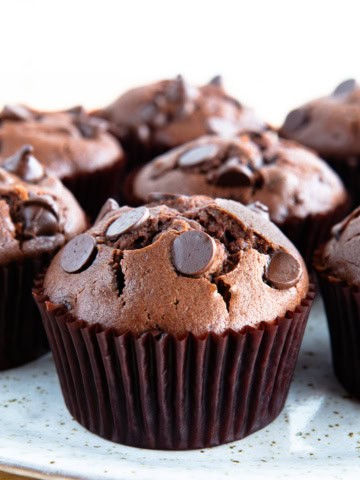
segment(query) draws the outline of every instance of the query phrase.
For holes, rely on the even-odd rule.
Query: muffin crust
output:
[[[262,321],[269,322],[295,308],[308,293],[308,275],[302,259],[296,249],[255,205],[252,210],[233,201],[203,197],[166,196],[138,209],[127,207],[107,209],[94,226],[80,239],[76,238],[57,254],[44,278],[44,293],[51,302],[62,305],[77,318],[121,331],[130,330],[135,333],[155,330],[182,335],[189,331],[199,336],[209,331],[220,334],[229,329],[238,331],[246,327],[259,325]],[[83,257],[83,265],[72,263]]]
[[[242,134],[237,138],[225,139],[218,136],[206,136],[172,150],[144,166],[135,177],[131,191],[135,202],[143,203],[151,192],[165,192],[189,195],[199,194],[232,199],[247,204],[259,201],[268,207],[271,219],[279,225],[291,217],[303,218],[311,214],[327,212],[346,201],[346,194],[340,179],[320,158],[310,151],[293,142],[281,139],[273,132],[258,133]]]

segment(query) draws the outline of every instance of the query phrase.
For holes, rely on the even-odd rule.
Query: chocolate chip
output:
[[[141,118],[144,122],[148,123],[152,122],[158,112],[158,110],[156,106],[153,104],[151,103],[144,106],[141,111]]]
[[[342,234],[348,226],[351,221],[360,216],[360,207],[358,207],[345,218],[345,219],[338,223],[333,226],[331,230],[331,235],[337,240],[339,240]]]
[[[335,89],[331,95],[335,96],[341,95],[349,93],[355,89],[357,85],[356,80],[352,79],[348,79],[339,84]]]
[[[110,240],[114,240],[118,238],[121,234],[125,233],[131,229],[137,228],[146,221],[149,216],[149,212],[148,208],[143,206],[144,207],[139,207],[128,212],[117,218],[108,228],[106,234],[106,238]]]
[[[22,105],[5,105],[0,115],[1,120],[6,120],[25,121],[31,119],[33,115],[32,114],[30,110],[26,107]]]
[[[154,98],[153,103],[154,101],[154,105],[156,105],[160,110],[166,109],[167,105],[167,100],[165,96],[161,93],[158,93]]]
[[[99,118],[81,115],[74,119],[74,124],[79,130],[83,137],[88,138],[96,138],[102,133],[106,131],[108,127],[108,123],[104,120]]]
[[[20,149],[13,155],[5,160],[2,166],[7,171],[16,175],[26,182],[36,182],[40,180],[44,177],[45,173],[44,169],[40,162],[32,155],[33,151],[33,147],[30,145],[25,145]]]
[[[216,75],[216,76],[212,78],[209,82],[209,85],[213,85],[215,86],[222,87],[223,85],[223,80],[221,75]]]
[[[24,204],[22,213],[24,222],[23,232],[24,236],[32,238],[38,236],[54,236],[59,230],[58,218],[45,202],[43,205],[29,201]]]
[[[264,204],[258,201],[255,202],[248,205],[248,208],[264,217],[264,218],[269,219],[270,217],[269,212],[269,208]]]
[[[239,126],[237,123],[221,117],[210,117],[207,121],[207,125],[210,132],[211,133],[219,135],[223,137],[227,137],[227,138],[236,136],[239,132]]]
[[[179,235],[174,241],[172,245],[172,262],[177,271],[186,275],[198,275],[206,271],[211,265],[213,261],[216,249],[216,245],[213,239],[206,232],[191,230]]]
[[[26,201],[25,200],[24,205],[37,205],[46,209],[50,210],[57,219],[59,219],[59,207],[55,200],[49,195],[35,195],[30,193],[29,198],[30,199]]]
[[[207,144],[205,145],[199,146],[191,149],[182,154],[178,160],[178,165],[181,167],[191,167],[202,163],[206,161],[211,159],[217,155],[219,151],[219,147],[214,144]]]
[[[66,113],[72,114],[77,116],[81,116],[86,115],[86,113],[84,107],[80,105],[76,105],[76,106],[70,108],[63,111]]]
[[[251,138],[256,144],[260,149],[261,151],[265,151],[270,148],[276,145],[279,141],[277,133],[273,131],[267,131],[265,132],[250,132],[250,136]]]
[[[231,158],[223,165],[219,168],[215,174],[215,178],[214,180],[217,185],[225,187],[250,187],[253,183],[253,173],[248,166],[241,163],[239,159],[235,158]]]
[[[303,109],[298,109],[291,111],[287,116],[284,125],[284,130],[291,132],[295,131],[303,127],[309,122],[310,118],[308,113]]]
[[[282,251],[277,251],[271,258],[265,276],[270,285],[280,290],[287,289],[296,285],[300,279],[302,273],[300,264],[293,256],[286,252]]]
[[[154,126],[159,128],[163,126],[167,123],[167,116],[162,112],[158,112],[153,119],[153,122]]]
[[[331,228],[331,234],[338,242],[344,230],[344,227],[343,222],[342,222],[335,225]]]
[[[120,208],[118,203],[114,199],[110,198],[106,200],[106,201],[102,207],[94,223],[96,223],[103,219],[107,214]]]
[[[96,240],[90,235],[85,233],[73,238],[63,249],[61,257],[61,266],[66,273],[76,273],[83,269],[88,267],[95,257],[96,251]]]

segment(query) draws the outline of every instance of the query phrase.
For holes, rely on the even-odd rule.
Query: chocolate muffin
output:
[[[171,80],[165,80],[130,90],[118,98],[114,103],[103,109],[95,112],[95,114],[109,121],[113,126],[113,130],[120,140],[129,157],[129,168],[148,161],[156,156],[177,146],[207,134],[214,134],[232,136],[240,131],[248,130],[261,131],[267,127],[265,123],[257,117],[251,109],[243,105],[234,98],[228,95],[223,88],[221,77],[217,76],[204,86],[196,87],[187,83],[181,75]]]
[[[78,234],[86,228],[85,215],[73,197],[58,179],[47,174],[43,167],[32,154],[32,147],[26,145],[12,156],[5,160],[0,171],[0,340],[0,369],[9,368],[31,360],[45,352],[48,348],[39,313],[31,294],[34,277],[45,266],[56,251],[70,239]]]
[[[72,415],[89,430],[113,441],[144,448],[183,449],[207,447],[242,438],[272,421],[281,411],[288,391],[313,294],[310,290],[307,271],[300,254],[281,232],[266,218],[256,205],[251,209],[232,201],[205,197],[166,197],[135,209],[128,207],[117,208],[113,200],[107,203],[93,227],[67,244],[56,256],[34,294],[40,309],[56,363],[66,404]]]
[[[315,267],[317,271],[326,311],[329,326],[332,350],[334,370],[342,385],[351,393],[360,398],[360,206],[344,220],[332,228],[332,236],[328,243],[319,250],[315,256]]]
[[[320,241],[325,240],[332,225],[345,215],[347,196],[339,177],[318,157],[310,151],[293,142],[281,139],[273,132],[269,132],[241,134],[238,138],[225,139],[217,136],[206,136],[181,146],[159,157],[143,167],[134,178],[130,177],[125,188],[125,195],[129,203],[136,205],[144,203],[151,192],[164,192],[191,195],[198,194],[233,199],[246,205],[258,200],[267,206],[271,219],[286,233],[299,249],[307,261],[311,260],[314,249]]]
[[[122,176],[124,161],[123,151],[114,138],[106,132],[107,123],[103,120],[87,116],[81,106],[61,112],[43,112],[28,108],[22,105],[5,106],[0,116],[0,163],[24,144],[30,144],[34,147],[37,157],[51,175],[58,176],[72,192],[89,215],[95,217],[105,200],[110,196],[115,195]]]
[[[286,118],[281,130],[281,135],[296,140],[318,152],[339,174],[352,195],[357,206],[360,202],[360,86],[353,79],[342,82],[330,95],[312,101],[290,112]]]

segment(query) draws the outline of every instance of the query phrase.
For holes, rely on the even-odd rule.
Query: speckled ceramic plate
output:
[[[182,452],[149,451],[117,445],[102,439],[86,431],[72,419],[64,406],[53,362],[50,355],[26,366],[0,374],[0,469],[18,472],[39,478],[71,478],[91,480],[119,480],[138,479],[147,480],[222,479],[255,479],[260,478],[273,479],[315,477],[319,479],[360,479],[360,403],[348,396],[335,379],[331,370],[328,335],[321,301],[317,299],[307,329],[294,381],[285,407],[280,417],[268,427],[241,441],[210,449]]]

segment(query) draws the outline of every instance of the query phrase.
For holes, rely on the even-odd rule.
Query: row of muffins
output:
[[[269,207],[271,217],[295,243],[308,261],[311,257],[315,243],[325,239],[329,231],[329,226],[344,216],[347,206],[346,191],[339,180],[316,155],[298,145],[282,139],[250,109],[225,93],[219,76],[200,89],[188,84],[181,77],[132,90],[123,95],[113,104],[88,116],[81,107],[53,113],[36,111],[25,107],[8,107],[4,109],[0,132],[3,146],[1,156],[5,157],[25,143],[33,144],[39,159],[70,188],[93,219],[106,197],[120,197],[123,202],[134,205],[145,200],[148,192],[152,190],[170,193],[199,194],[229,198],[247,203],[259,199]],[[187,154],[177,165],[176,158],[178,144]],[[126,159],[121,148],[107,132],[106,128],[116,134],[126,153]],[[136,172],[136,166],[150,161],[151,166]],[[153,160],[156,154],[168,152],[164,159]],[[304,236],[309,238],[311,231],[314,238],[301,245]],[[103,121],[93,115],[99,115],[107,120]],[[307,223],[309,228],[302,230]]]
[[[96,113],[112,121],[109,126],[78,108],[52,114],[39,112],[23,107],[6,107],[0,127],[1,145],[22,146],[22,130],[30,132],[25,141],[38,140],[42,163],[61,172],[61,153],[66,157],[65,165],[72,167],[62,176],[93,218],[103,193],[119,194],[133,205],[144,203],[149,192],[157,190],[148,206],[119,208],[113,200],[107,201],[92,229],[74,238],[55,258],[35,294],[54,355],[67,406],[76,419],[93,432],[122,443],[153,448],[192,448],[214,445],[242,437],[267,424],[280,412],[286,397],[313,294],[304,263],[290,242],[269,222],[268,213],[300,248],[308,262],[318,241],[325,238],[331,225],[344,216],[348,201],[342,182],[316,155],[294,143],[283,140],[247,108],[225,94],[218,77],[201,89],[188,86],[181,77],[127,93],[112,106]],[[34,244],[46,244],[56,231],[28,231],[27,222],[38,224],[50,213],[41,203],[43,213],[25,213],[32,186],[20,203],[10,199],[19,194],[12,176],[19,173],[23,180],[30,180],[23,172],[29,168],[42,169],[25,146],[13,158],[4,161],[6,192],[1,198],[8,208],[4,231],[23,245],[30,237]],[[171,150],[138,171],[133,169],[156,154],[205,133],[210,135]],[[19,284],[15,280],[8,292],[16,292],[16,299],[6,293],[8,316],[19,310],[18,297]],[[84,219],[69,203],[66,215],[78,229],[65,240],[84,229]],[[105,128],[122,138],[129,162],[126,168],[123,152]],[[230,197],[252,206],[249,210],[234,201],[212,200],[208,195]],[[15,271],[24,270],[22,259],[15,257]],[[53,192],[42,194],[61,202]],[[186,197],[178,193],[200,194],[204,196]],[[60,245],[45,252],[52,256]],[[112,159],[102,165],[98,158]],[[36,256],[28,255],[33,264]],[[21,312],[15,324],[21,323]],[[62,217],[61,232],[65,231]]]

